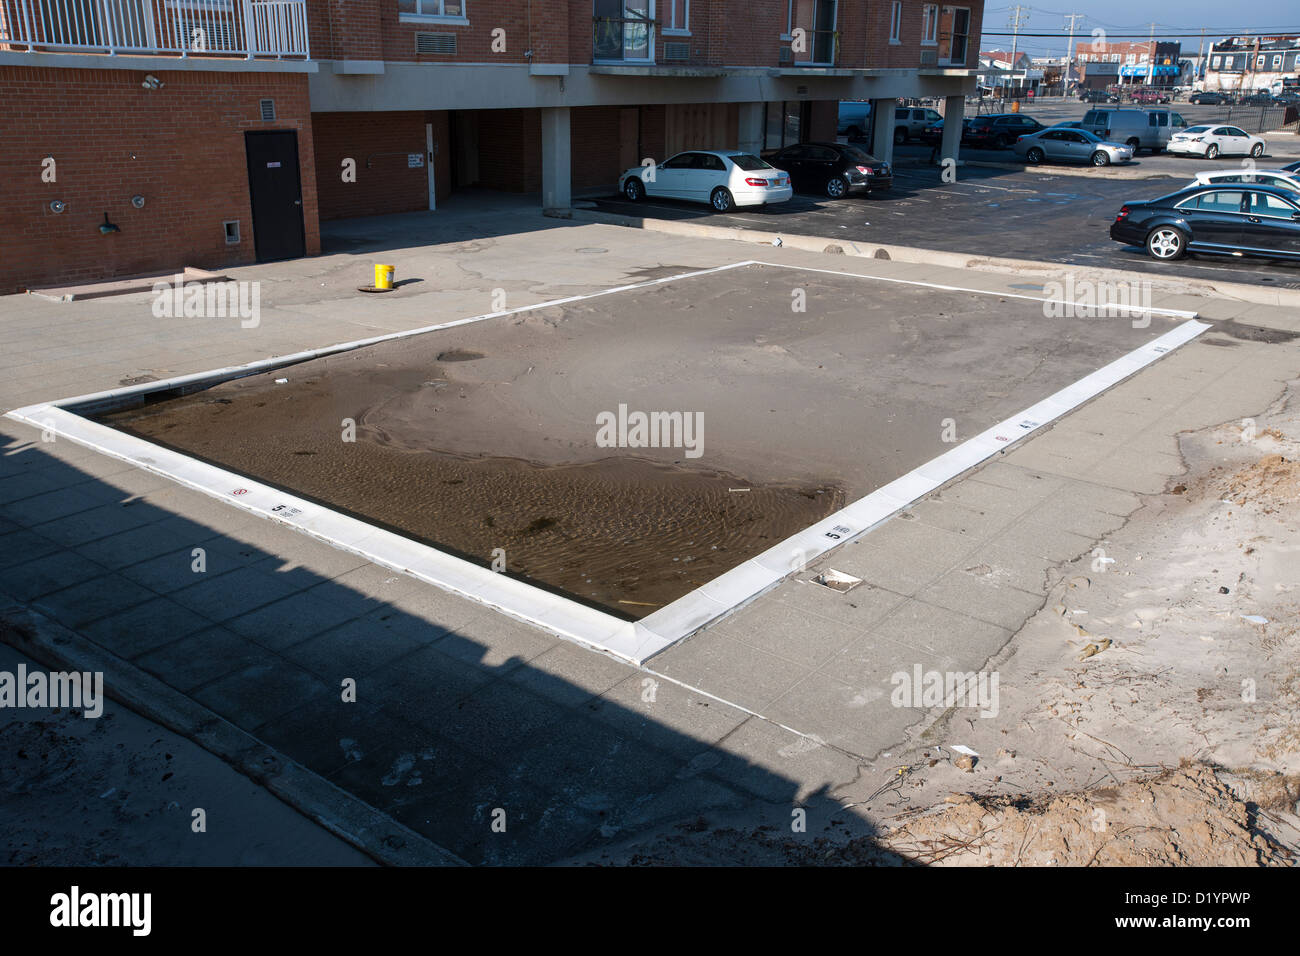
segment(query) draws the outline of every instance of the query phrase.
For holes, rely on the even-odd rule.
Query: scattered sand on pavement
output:
[[[808,834],[791,835],[788,807],[756,829],[751,820],[698,821],[637,841],[600,862],[918,863],[944,865],[1294,865],[1300,856],[1300,407],[1299,380],[1264,415],[1179,436],[1187,471],[1144,504],[1093,551],[1054,569],[1048,600],[986,669],[1000,674],[1000,713],[984,720],[954,708],[914,727],[909,741],[860,768],[858,779],[810,802]],[[979,755],[966,771],[957,744]]]

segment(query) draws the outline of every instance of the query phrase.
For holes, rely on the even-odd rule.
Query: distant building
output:
[[[1283,88],[1300,88],[1300,36],[1238,36],[1212,44],[1205,70],[1204,89],[1211,90],[1243,91],[1268,90],[1276,92]]]
[[[1110,41],[1081,42],[1075,56],[1083,70],[1082,87],[1095,89],[1113,85],[1140,85],[1173,86],[1179,84],[1185,72],[1180,62],[1181,44],[1175,42],[1155,41]]]

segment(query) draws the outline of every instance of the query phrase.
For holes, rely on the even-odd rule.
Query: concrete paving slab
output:
[[[1021,591],[1003,582],[995,581],[991,570],[987,573],[953,570],[916,595],[921,601],[957,612],[963,612],[977,619],[1013,631],[1018,630],[1025,620],[1043,605],[1043,595]]]
[[[67,588],[43,595],[33,603],[42,612],[65,626],[76,629],[102,618],[126,611],[155,597],[153,592],[119,575],[110,574],[79,583]]]
[[[123,612],[94,621],[81,628],[84,634],[102,646],[125,658],[134,658],[212,626],[212,622],[198,614],[163,597],[155,597]]]
[[[187,693],[233,672],[237,672],[253,665],[262,665],[270,669],[284,663],[271,652],[223,628],[211,626],[141,654],[134,663],[178,690]],[[120,652],[115,636],[106,648],[123,657],[133,642],[125,641]]]
[[[763,708],[808,673],[808,668],[802,668],[786,659],[746,644],[741,640],[741,634],[729,630],[725,632],[704,632],[671,647],[653,659],[653,670],[761,714]]]

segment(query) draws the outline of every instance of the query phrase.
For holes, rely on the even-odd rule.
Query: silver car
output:
[[[1129,145],[1104,141],[1087,130],[1061,127],[1052,127],[1019,137],[1013,147],[1016,154],[1030,164],[1036,165],[1045,161],[1090,163],[1096,166],[1106,166],[1112,163],[1127,163],[1132,160],[1134,151]]]

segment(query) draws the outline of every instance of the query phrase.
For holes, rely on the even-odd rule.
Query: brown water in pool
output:
[[[334,389],[317,381],[274,390],[248,389],[248,381],[101,417],[104,423],[308,497],[490,567],[496,549],[503,549],[506,572],[632,619],[643,617],[829,514],[844,503],[839,488],[753,484],[742,477],[695,467],[621,456],[572,465],[541,464],[505,457],[462,458],[436,449],[408,447],[383,429],[374,410],[393,400],[391,395],[355,414],[356,442],[341,441]]]

